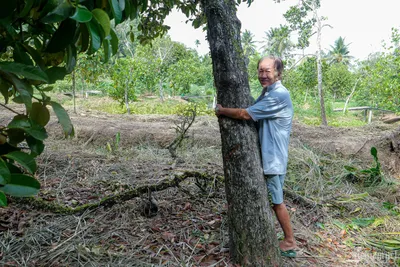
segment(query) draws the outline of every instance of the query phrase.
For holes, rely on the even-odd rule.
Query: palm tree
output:
[[[249,30],[245,30],[242,34],[241,38],[241,42],[243,51],[245,57],[246,67],[248,66],[250,57],[256,53],[256,47],[254,39],[253,41],[254,35]]]
[[[351,44],[345,44],[345,38],[339,37],[335,42],[333,46],[331,44],[331,49],[328,53],[327,57],[330,63],[330,64],[337,63],[342,63],[348,65],[352,56],[349,55],[349,45]]]
[[[281,26],[278,28],[271,28],[269,31],[265,32],[266,36],[264,38],[264,45],[260,48],[262,48],[264,54],[272,54],[280,57],[283,58],[289,54],[289,50],[294,46],[293,42],[290,39],[290,30],[288,26],[279,25]]]

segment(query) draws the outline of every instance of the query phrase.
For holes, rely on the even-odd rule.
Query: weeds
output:
[[[374,159],[375,163],[375,167],[372,167],[367,169],[363,169],[359,170],[359,169],[353,166],[349,166],[349,165],[344,166],[345,170],[349,172],[346,176],[346,179],[353,183],[357,183],[360,184],[365,187],[368,187],[376,185],[382,182],[383,180],[383,175],[381,171],[381,167],[377,154],[377,149],[374,147],[372,147],[370,152]]]
[[[107,142],[106,147],[109,153],[114,153],[119,150],[120,140],[120,132],[117,132],[115,136],[115,140],[114,138],[113,143]]]
[[[188,137],[187,132],[194,122],[197,115],[197,106],[196,104],[194,105],[190,105],[178,111],[177,115],[178,113],[179,120],[175,125],[176,137],[168,147],[167,147],[171,155],[174,159],[177,157],[176,151],[181,145],[183,140]]]

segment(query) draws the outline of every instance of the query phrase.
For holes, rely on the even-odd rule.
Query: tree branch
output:
[[[180,182],[181,182],[190,177],[207,179],[214,180],[214,177],[205,173],[202,173],[194,171],[186,171],[181,175],[177,175],[172,179],[163,179],[160,183],[152,185],[145,185],[113,196],[109,196],[104,198],[98,202],[86,204],[79,206],[73,208],[68,206],[52,202],[48,202],[43,199],[39,197],[18,198],[14,197],[11,198],[12,202],[20,204],[24,204],[28,205],[32,208],[40,210],[44,210],[59,214],[80,214],[87,210],[91,210],[95,209],[99,207],[111,207],[116,204],[119,204],[132,199],[140,196],[144,194],[148,194],[148,192],[161,191],[171,187],[178,186]],[[219,179],[223,179],[222,177]]]
[[[7,109],[12,112],[18,115],[24,115],[17,112],[3,104],[0,103],[0,106],[5,107],[3,108]]]

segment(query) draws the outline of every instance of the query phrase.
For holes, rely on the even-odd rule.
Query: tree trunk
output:
[[[321,122],[323,126],[327,126],[328,125],[326,117],[325,107],[324,100],[324,95],[322,85],[322,71],[321,50],[322,52],[321,45],[321,39],[322,29],[321,20],[318,16],[316,9],[317,8],[314,8],[315,16],[317,20],[317,43],[318,47],[317,52],[317,63],[318,83],[318,91],[320,100],[321,118]]]
[[[72,87],[73,103],[74,112],[75,114],[77,113],[76,108],[76,82],[75,71],[73,71],[72,74]]]
[[[163,80],[161,77],[159,80],[159,96],[162,103],[164,100],[163,84]]]
[[[281,259],[273,223],[273,219],[267,196],[267,188],[263,175],[258,137],[256,129],[253,122],[236,120],[225,117],[220,117],[219,122],[222,144],[223,163],[226,193],[228,205],[228,214],[230,253],[232,261],[243,266],[281,266]],[[207,35],[210,46],[218,103],[225,107],[244,108],[250,105],[250,92],[247,74],[240,41],[240,22],[236,16],[236,6],[234,0],[202,0],[201,3],[208,21]]]
[[[352,90],[350,94],[347,98],[343,109],[343,114],[347,113],[346,112],[347,106],[350,100],[350,99],[354,93],[358,82],[359,82],[360,78],[358,78],[355,83],[355,85],[354,85]]]
[[[128,85],[125,86],[124,95],[124,100],[127,111],[128,116],[130,113],[129,101],[128,94]]]
[[[81,90],[82,98],[86,97],[85,96],[84,89],[85,91],[84,85],[85,87],[85,81],[83,77],[83,76],[82,74],[81,81],[82,85]]]
[[[129,76],[128,76],[125,88],[124,97],[126,107],[128,116],[130,114],[131,114],[130,108],[129,105],[129,99],[128,95],[129,89],[130,80],[132,76],[133,71],[133,67],[131,67],[129,71]]]

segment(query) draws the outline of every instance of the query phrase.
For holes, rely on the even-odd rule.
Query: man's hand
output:
[[[215,110],[215,114],[216,116],[220,116],[221,114],[220,113],[222,108],[223,108],[220,104],[216,104]]]
[[[217,116],[221,116],[221,115],[229,117],[235,119],[246,120],[250,120],[251,118],[247,111],[245,109],[231,108],[225,108],[221,106],[223,105],[217,104],[215,108],[215,115]]]

